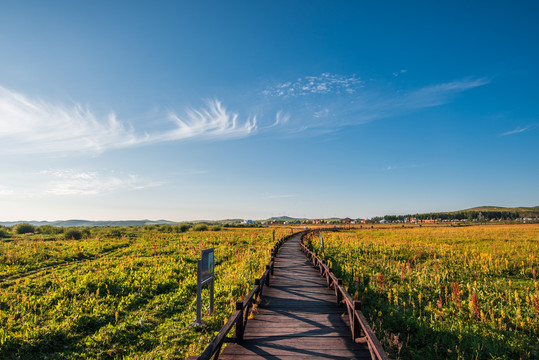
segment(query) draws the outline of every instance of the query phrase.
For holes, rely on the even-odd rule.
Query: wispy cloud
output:
[[[100,152],[111,149],[124,148],[151,143],[180,140],[191,138],[234,138],[247,136],[256,130],[256,117],[252,117],[243,122],[239,121],[239,114],[228,111],[219,100],[207,101],[205,107],[198,109],[188,109],[182,117],[175,112],[168,113],[168,120],[175,126],[171,129],[139,134],[130,124],[118,120],[114,111],[101,118],[94,114],[90,109],[79,104],[64,105],[54,104],[46,101],[31,99],[19,93],[0,87],[0,151],[5,154],[22,153],[51,153]]]
[[[150,187],[155,187],[161,185],[159,182],[147,182],[132,174],[104,174],[97,172],[81,172],[70,169],[63,169],[61,170],[51,170],[41,171],[39,174],[43,180],[45,188],[43,190],[45,194],[60,195],[95,195],[103,193],[107,193],[119,190],[125,191],[138,190]]]
[[[278,110],[275,117],[275,121],[271,127],[275,127],[281,124],[286,124],[290,119],[290,114],[286,113],[282,113],[284,112],[282,110]]]
[[[257,130],[256,116],[250,117],[242,123],[240,123],[238,113],[229,112],[219,100],[211,100],[206,103],[207,107],[203,109],[190,109],[186,111],[186,115],[181,117],[174,113],[169,113],[169,118],[173,120],[177,125],[176,129],[171,130],[162,134],[158,134],[153,137],[152,141],[163,141],[180,140],[193,137],[206,138],[230,138],[245,137]]]
[[[0,186],[0,196],[7,196],[13,194],[13,190],[5,186],[1,185]]]
[[[362,84],[360,78],[355,75],[345,76],[337,74],[324,73],[318,76],[308,76],[300,78],[293,82],[284,82],[263,91],[265,95],[275,96],[279,97],[284,96],[305,96],[315,94],[342,93],[355,93]]]
[[[282,130],[286,129],[287,136],[307,131],[313,134],[325,134],[339,129],[345,126],[355,126],[379,119],[403,115],[425,108],[439,106],[447,103],[460,94],[468,90],[486,85],[491,81],[486,78],[471,78],[424,86],[419,88],[407,90],[396,90],[386,84],[381,85],[373,79],[363,83],[356,75],[342,75],[325,73],[319,76],[310,76],[301,78],[294,82],[285,82],[266,89],[263,93],[269,103],[273,105],[278,115],[283,109],[287,109],[287,124],[277,121],[272,126],[278,126]],[[401,70],[398,74],[403,74],[407,70]]]
[[[118,171],[89,171],[66,168],[35,171],[27,171],[11,173],[2,176],[0,187],[0,198],[15,199],[46,199],[52,196],[71,197],[77,198],[81,196],[87,197],[122,192],[139,191],[162,186],[166,184],[164,181],[152,179],[145,175],[140,175]]]
[[[523,127],[519,126],[514,129],[513,130],[502,133],[501,136],[505,136],[517,134],[525,132],[531,130],[533,127],[529,125]]]
[[[98,119],[90,110],[77,104],[70,106],[56,105],[40,100],[32,100],[21,94],[0,87],[0,138],[2,142],[1,148],[4,153],[16,153],[51,152],[85,150],[101,151],[106,148],[116,148],[129,146],[145,140],[136,135],[131,127],[126,126],[117,120],[115,114],[111,113],[102,120]]]
[[[19,93],[0,87],[0,155],[53,153],[52,154],[99,153],[112,149],[125,148],[170,141],[180,141],[188,139],[230,139],[246,137],[256,133],[260,127],[262,132],[287,134],[284,136],[295,136],[299,133],[324,134],[335,131],[345,126],[357,125],[378,119],[402,115],[424,108],[438,106],[446,103],[462,92],[488,84],[489,80],[484,78],[464,79],[426,86],[417,89],[396,91],[390,88],[377,86],[375,81],[363,82],[358,76],[324,73],[317,76],[306,76],[293,81],[278,84],[262,91],[253,91],[254,96],[245,103],[252,104],[253,111],[247,112],[248,116],[242,116],[237,112],[227,109],[219,99],[207,100],[202,106],[180,111],[170,111],[166,114],[154,114],[156,122],[162,124],[164,118],[171,126],[167,129],[151,129],[146,132],[138,131],[131,123],[119,120],[114,112],[99,117],[90,108],[77,104],[64,105],[29,98]],[[518,128],[503,135],[508,135],[529,130],[528,128]],[[242,111],[250,105],[238,105]]]
[[[401,69],[400,71],[396,72],[393,73],[393,76],[396,77],[397,77],[408,72],[407,71],[406,69]]]
[[[447,103],[451,98],[464,91],[486,85],[491,81],[486,78],[480,78],[478,79],[466,79],[432,85],[426,86],[419,89],[402,95],[396,98],[397,102],[395,104],[396,108],[402,107],[409,108],[423,108],[437,106]]]

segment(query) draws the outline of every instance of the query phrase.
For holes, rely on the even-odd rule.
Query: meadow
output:
[[[391,358],[398,359],[539,359],[539,292],[537,279],[539,263],[539,224],[519,224],[515,225],[447,226],[369,227],[337,231],[323,231],[324,253],[320,252],[320,235],[309,234],[305,240],[306,244],[325,259],[337,276],[341,277],[350,294],[362,301],[362,310]]]
[[[51,235],[39,234],[12,235],[0,240],[0,359],[100,359],[113,358],[136,359],[181,358],[200,353],[211,340],[234,310],[235,301],[240,299],[252,288],[255,278],[260,277],[270,259],[270,251],[273,246],[273,229],[222,229],[218,231],[194,231],[180,232],[172,227],[149,226],[140,228],[100,228],[84,229],[85,236],[80,240],[68,239],[62,234]],[[200,327],[189,326],[196,318],[196,271],[201,249],[215,247],[215,315],[208,316],[209,302],[206,289],[203,303],[204,325]],[[290,230],[276,229],[276,239],[289,234]]]

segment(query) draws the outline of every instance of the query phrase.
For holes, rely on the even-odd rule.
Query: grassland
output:
[[[403,359],[539,359],[539,292],[537,278],[539,263],[539,224],[522,224],[455,227],[428,226],[408,228],[395,227],[355,229],[336,232],[323,232],[325,250],[323,256],[338,276],[342,277],[351,294],[362,301],[364,313],[392,358]],[[319,236],[312,236],[306,240],[313,251],[320,252]]]
[[[232,313],[235,301],[243,297],[263,272],[273,246],[272,229],[257,228],[178,232],[171,226],[104,228],[86,229],[82,240],[64,240],[64,234],[50,235],[42,234],[10,235],[0,241],[0,359],[102,359],[113,358],[136,359],[182,358],[200,353]],[[539,263],[539,224],[518,224],[512,225],[392,227],[380,226],[323,232],[325,247],[324,256],[355,298],[362,300],[364,313],[393,359],[533,359],[539,357],[539,292],[537,278]],[[216,313],[209,317],[207,296],[204,304],[205,326],[197,328],[188,326],[195,318],[196,262],[202,248],[215,247],[216,263]],[[312,249],[319,252],[319,236],[305,239]],[[291,230],[277,229],[276,238],[288,235]]]
[[[60,235],[13,235],[0,241],[0,359],[98,359],[115,358],[134,359],[181,358],[199,353],[210,341],[234,309],[234,301],[242,298],[265,269],[273,244],[272,229],[236,229],[179,233],[164,231],[156,226],[144,228],[112,228],[92,229],[87,237],[80,240],[66,240]],[[198,328],[188,326],[195,320],[196,264],[202,248],[214,247],[216,263],[216,313],[212,316],[204,316],[206,324]],[[276,238],[289,234],[289,230],[277,230]],[[206,296],[204,312],[208,312],[209,304]]]

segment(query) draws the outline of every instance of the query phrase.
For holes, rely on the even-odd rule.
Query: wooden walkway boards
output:
[[[327,282],[306,258],[299,245],[300,234],[292,238],[281,247],[275,261],[274,275],[271,279],[270,287],[265,287],[260,304],[254,313],[254,318],[248,321],[245,330],[243,343],[239,344],[229,344],[218,358],[223,360],[236,359],[372,359],[366,343],[356,344],[352,340],[346,309],[337,306],[334,290],[327,288]]]

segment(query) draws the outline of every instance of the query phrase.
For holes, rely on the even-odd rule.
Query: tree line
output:
[[[410,215],[412,214],[404,215],[387,215],[378,219],[382,220],[383,219],[390,222],[405,221],[406,218],[414,218],[418,220],[434,219],[447,220],[466,220],[470,221],[479,220],[485,221],[496,220],[507,220],[505,221],[516,220],[525,217],[532,217],[534,218],[538,216],[537,214],[530,214],[517,211],[481,211],[471,210],[469,211],[463,211],[448,213],[440,213],[436,212]]]

